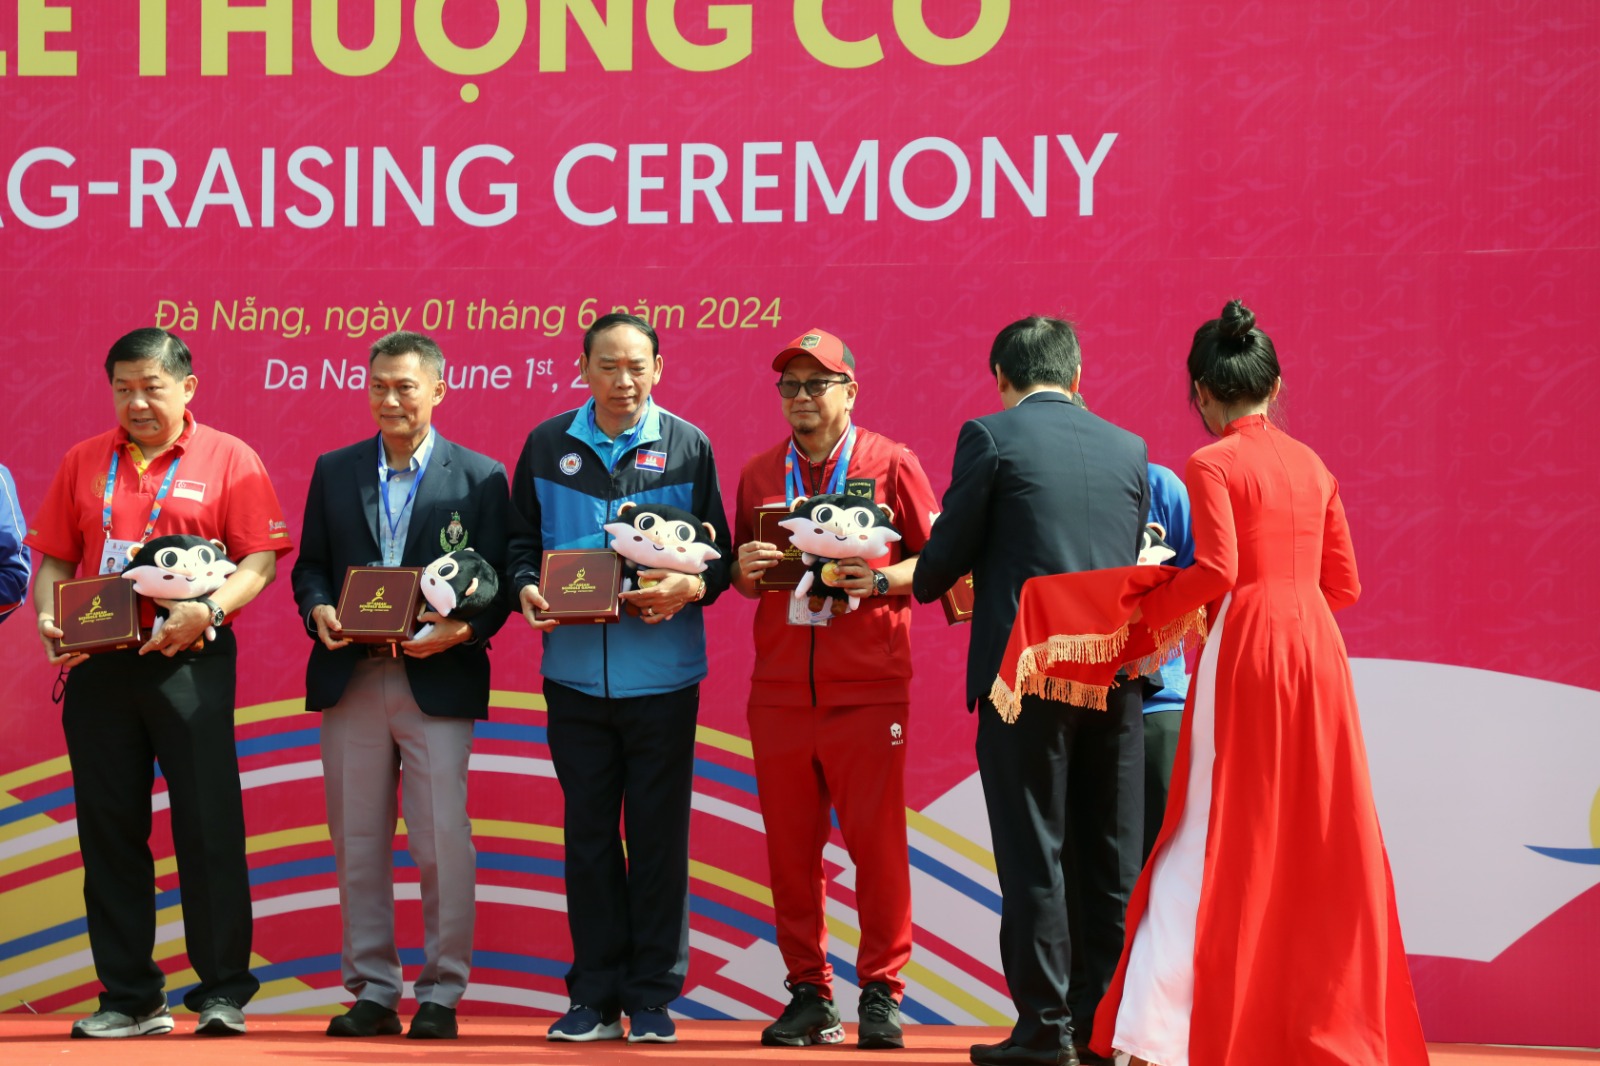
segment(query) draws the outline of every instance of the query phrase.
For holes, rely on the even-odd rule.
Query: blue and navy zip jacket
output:
[[[612,442],[595,427],[593,399],[583,406],[543,422],[530,433],[518,459],[512,485],[514,532],[510,542],[508,571],[515,597],[536,581],[544,550],[606,548],[610,543],[602,528],[625,502],[676,506],[712,524],[721,558],[710,562],[704,574],[707,594],[664,623],[648,625],[626,612],[617,624],[559,625],[543,634],[542,676],[597,698],[627,698],[675,691],[700,682],[707,674],[703,612],[728,585],[733,549],[709,438],[699,429],[650,401],[636,425]]]

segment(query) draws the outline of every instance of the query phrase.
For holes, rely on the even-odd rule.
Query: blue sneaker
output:
[[[567,1012],[550,1027],[547,1033],[547,1040],[581,1042],[622,1039],[623,1035],[619,1012],[603,1013],[599,1009],[572,1002]]]
[[[629,1014],[630,1027],[627,1039],[629,1043],[651,1042],[656,1043],[676,1043],[675,1023],[668,1013],[666,1006],[641,1009]]]

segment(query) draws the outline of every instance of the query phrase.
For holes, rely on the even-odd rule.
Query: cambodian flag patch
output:
[[[660,472],[665,472],[667,455],[664,451],[641,450],[636,452],[635,465],[636,469]]]

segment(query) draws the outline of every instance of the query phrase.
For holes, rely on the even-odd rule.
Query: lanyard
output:
[[[403,550],[403,544],[398,543],[398,530],[401,520],[406,517],[421,481],[426,471],[426,466],[420,467],[411,482],[407,496],[398,514],[392,511],[389,494],[390,475],[400,471],[392,471],[385,462],[380,486],[384,510],[384,515],[389,533],[388,548],[385,553],[385,565],[397,566]]]
[[[849,466],[856,437],[856,429],[853,424],[835,448],[834,454],[835,464],[833,474],[827,481],[826,494],[839,494],[845,491]],[[785,463],[786,493],[787,504],[791,509],[799,496],[808,495],[800,474],[802,460],[792,439]]]
[[[162,503],[171,487],[182,456],[178,455],[174,457],[160,486],[142,536],[141,540],[146,542],[150,539],[162,508]],[[107,476],[103,497],[103,526],[106,539],[111,539],[112,521],[112,504],[119,463],[120,448],[114,447]]]

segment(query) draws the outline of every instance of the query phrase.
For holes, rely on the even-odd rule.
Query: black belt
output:
[[[384,660],[399,657],[400,653],[397,643],[384,642],[382,643],[359,645],[367,658]]]

